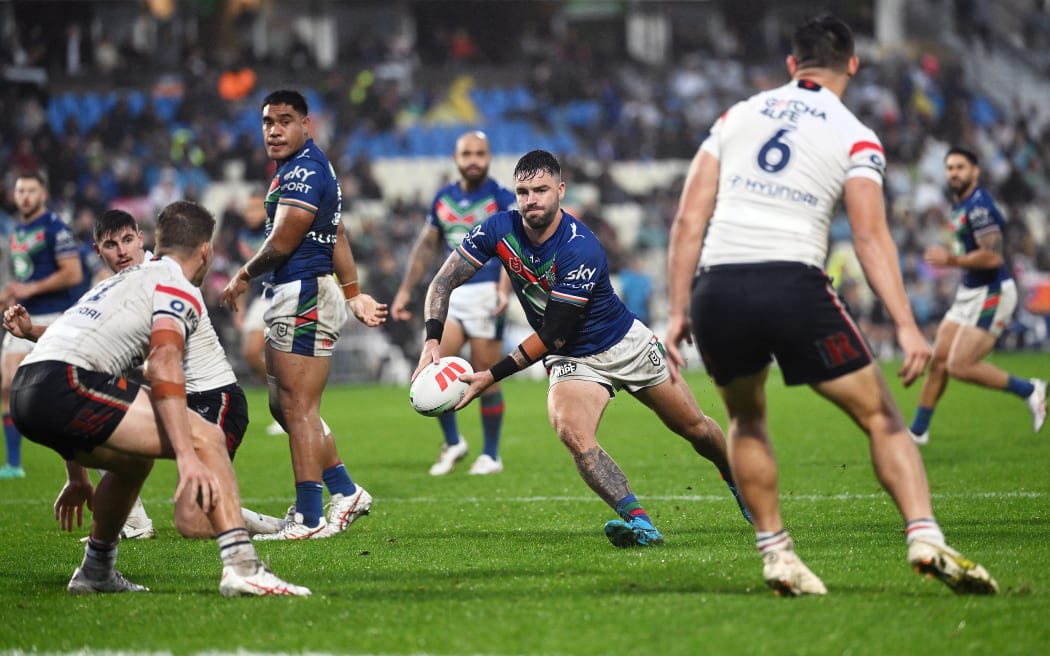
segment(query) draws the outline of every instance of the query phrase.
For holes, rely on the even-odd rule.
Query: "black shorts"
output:
[[[19,432],[30,440],[56,450],[64,459],[71,460],[77,451],[89,452],[109,438],[123,419],[139,391],[140,385],[123,377],[90,371],[59,361],[45,361],[21,365],[17,370],[12,383],[10,401],[12,419]]]
[[[236,383],[221,388],[187,395],[187,404],[189,408],[210,422],[218,424],[225,434],[226,448],[232,461],[243,439],[249,422],[247,401],[242,388]]]
[[[695,338],[708,372],[719,386],[725,386],[735,378],[759,373],[775,357],[787,385],[812,384],[834,379],[862,368],[872,362],[871,353],[860,331],[825,274],[817,268],[798,263],[775,262],[710,267],[704,268],[694,284],[691,308],[691,318]]]

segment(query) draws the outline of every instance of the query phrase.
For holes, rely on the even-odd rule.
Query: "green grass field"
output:
[[[1044,654],[1050,652],[1050,477],[1050,428],[1034,437],[1022,402],[1005,394],[953,383],[938,410],[925,456],[938,517],[951,544],[988,567],[1002,588],[997,598],[957,597],[941,584],[915,576],[907,566],[900,518],[872,474],[865,439],[846,417],[806,388],[783,388],[776,373],[769,388],[772,432],[780,464],[784,514],[800,554],[830,589],[826,598],[777,599],[764,586],[753,536],[714,469],[628,395],[617,395],[606,412],[599,440],[622,467],[668,542],[661,548],[619,551],[607,544],[601,526],[615,515],[587,489],[546,421],[544,383],[510,379],[505,386],[504,474],[474,478],[465,473],[482,443],[476,405],[460,416],[461,429],[472,445],[468,460],[446,478],[426,474],[440,444],[437,422],[411,413],[405,387],[334,387],[327,391],[324,411],[352,476],[376,497],[372,513],[335,538],[301,543],[257,543],[259,552],[278,574],[314,590],[309,599],[223,599],[218,593],[220,566],[215,542],[180,540],[171,525],[174,465],[159,462],[142,495],[160,531],[156,540],[123,542],[118,566],[131,580],[151,587],[150,594],[70,597],[64,587],[82,555],[81,535],[60,533],[50,508],[65,476],[59,456],[31,443],[23,448],[27,479],[0,482],[0,652],[231,652],[377,654]],[[235,463],[246,507],[282,515],[294,494],[286,438],[267,436],[264,394],[249,389],[254,420]],[[994,361],[1025,377],[1050,374],[1050,355],[996,355]],[[705,375],[688,377],[704,409],[724,424],[724,411]],[[917,393],[892,384],[909,419]]]

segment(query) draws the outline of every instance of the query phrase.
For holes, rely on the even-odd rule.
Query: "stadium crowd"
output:
[[[0,230],[6,238],[15,215],[11,192],[17,171],[40,168],[50,175],[50,203],[87,242],[94,219],[110,206],[123,207],[139,218],[150,242],[154,216],[173,199],[204,200],[210,186],[225,181],[266,186],[273,171],[259,137],[259,101],[277,80],[301,80],[319,124],[314,138],[330,153],[342,185],[344,212],[352,215],[359,203],[383,203],[382,218],[362,221],[352,238],[359,264],[375,296],[391,299],[425,212],[426,193],[417,199],[388,198],[373,162],[390,154],[377,144],[400,143],[404,155],[421,127],[448,126],[454,136],[468,127],[557,137],[567,180],[592,184],[599,193],[578,212],[605,243],[613,270],[628,279],[651,278],[650,305],[640,300],[637,311],[657,310],[665,291],[663,251],[683,179],[675,174],[643,196],[627,190],[609,173],[613,163],[627,161],[689,160],[716,117],[738,99],[784,82],[783,62],[762,52],[719,20],[675,50],[689,50],[660,66],[601,53],[572,29],[552,34],[539,24],[520,30],[498,58],[464,27],[442,22],[425,40],[412,38],[407,28],[359,40],[326,63],[324,51],[289,28],[279,29],[288,7],[279,4],[271,14],[245,12],[226,23],[224,36],[258,34],[261,20],[270,50],[264,53],[248,36],[230,42],[188,27],[184,16],[151,14],[143,5],[120,40],[71,25],[57,34],[37,35],[7,9],[0,53],[8,70],[40,70],[44,78],[1,85],[0,96]],[[966,81],[967,54],[915,42],[893,52],[862,51],[863,66],[846,99],[848,106],[880,135],[889,160],[884,192],[914,314],[930,336],[951,301],[957,277],[922,263],[925,246],[949,242],[943,161],[950,144],[963,144],[980,155],[985,184],[1002,205],[1008,221],[1007,253],[1023,299],[1014,325],[1003,338],[1004,347],[1050,347],[1046,319],[1050,314],[1050,248],[1045,210],[1050,172],[1050,126],[1011,98],[996,98]],[[893,355],[893,329],[868,290],[849,245],[849,225],[841,213],[833,225],[828,272],[865,325],[869,339],[882,355]],[[237,340],[232,315],[215,305],[220,290],[242,262],[235,243],[245,199],[233,195],[224,206],[210,208],[221,218],[213,269],[204,291],[221,336]],[[633,202],[643,209],[637,238],[620,239],[614,224],[603,219],[604,205]],[[1020,37],[1045,63],[1048,15],[1040,2]],[[418,350],[420,326],[388,321],[385,334],[411,359]],[[996,34],[958,31],[977,48],[995,47]],[[520,141],[493,139],[495,154],[521,155]],[[452,144],[438,141],[438,154],[451,154]]]

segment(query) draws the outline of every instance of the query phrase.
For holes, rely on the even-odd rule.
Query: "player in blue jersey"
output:
[[[454,158],[461,179],[442,187],[434,197],[425,224],[414,245],[400,286],[391,305],[391,315],[396,320],[409,320],[413,314],[407,309],[413,290],[427,271],[440,247],[445,253],[457,247],[468,232],[492,214],[513,208],[515,201],[514,194],[488,177],[491,155],[488,139],[482,132],[472,131],[461,135],[456,143]],[[510,291],[510,280],[494,258],[486,264],[469,281],[452,292],[441,348],[441,356],[457,355],[469,339],[470,361],[474,370],[489,369],[503,354],[503,317]],[[482,475],[502,472],[503,465],[498,452],[504,410],[503,396],[498,383],[486,389],[480,400],[484,447],[469,473]],[[468,452],[467,442],[459,433],[456,412],[438,416],[445,440],[429,474],[437,476],[448,474]]]
[[[557,159],[546,151],[534,150],[519,159],[514,174],[518,210],[499,212],[473,228],[443,265],[428,289],[424,311],[427,337],[414,378],[426,365],[438,361],[451,291],[469,279],[491,259],[497,259],[508,271],[516,294],[534,331],[514,351],[488,369],[461,378],[471,384],[457,411],[495,383],[541,359],[549,374],[548,412],[551,423],[570,453],[583,480],[622,518],[605,524],[606,536],[618,547],[660,544],[663,538],[629,486],[626,475],[597,442],[596,435],[602,414],[617,389],[625,389],[655,412],[669,428],[686,439],[697,453],[712,461],[737,497],[729,469],[724,436],[717,423],[703,414],[686,383],[667,363],[660,340],[625,307],[612,288],[605,250],[585,225],[559,207],[566,191]]]
[[[10,249],[15,279],[3,291],[3,307],[18,303],[34,314],[38,324],[48,325],[75,302],[74,290],[82,283],[84,277],[78,243],[70,230],[57,214],[48,210],[46,204],[48,196],[46,175],[39,171],[28,171],[19,174],[15,182],[14,197],[19,217],[10,237]],[[0,479],[20,478],[26,476],[21,461],[21,436],[12,422],[9,403],[12,379],[18,366],[33,349],[34,342],[5,334],[0,361],[4,437],[7,451],[7,462],[0,470]]]
[[[347,316],[345,306],[367,326],[378,326],[385,320],[388,308],[360,290],[354,258],[341,221],[341,193],[336,174],[325,153],[309,138],[310,119],[305,98],[298,91],[282,90],[269,94],[262,103],[262,133],[267,153],[278,164],[266,198],[267,236],[259,250],[243,265],[221,294],[221,302],[231,308],[248,289],[252,279],[269,273],[275,294],[265,316],[267,325],[266,356],[271,412],[288,433],[297,498],[287,524],[278,533],[258,536],[254,539],[301,539],[326,537],[344,531],[355,518],[369,511],[372,495],[353,482],[338,455],[335,442],[319,414],[322,393],[327,382],[333,350]],[[322,512],[322,484],[331,495],[327,519]]]
[[[924,255],[926,262],[937,267],[957,267],[963,272],[954,302],[938,328],[929,371],[920,391],[918,407],[910,427],[911,437],[917,444],[924,445],[929,441],[929,427],[936,404],[945,391],[949,377],[1014,394],[1025,402],[1033,418],[1033,430],[1039,432],[1046,420],[1047,380],[1018,378],[984,360],[1011,319],[1017,304],[1017,289],[1008,269],[1004,254],[1005,220],[991,196],[979,184],[980,169],[977,156],[966,148],[954,147],[948,151],[945,161],[946,181],[953,197],[952,229],[957,243],[954,251],[940,245],[929,246]]]

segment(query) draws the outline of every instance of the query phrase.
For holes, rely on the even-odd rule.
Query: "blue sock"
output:
[[[483,395],[480,400],[482,425],[484,437],[484,446],[483,453],[487,454],[494,460],[498,459],[500,436],[504,413],[504,402],[502,392],[498,391],[489,395]]]
[[[15,426],[9,413],[3,413],[3,424],[6,447],[6,463],[12,467],[21,467],[21,443],[22,437]]]
[[[919,406],[916,411],[915,416],[910,427],[911,432],[917,435],[921,435],[927,432],[935,409]]]
[[[449,445],[453,445],[459,443],[459,436],[458,425],[455,412],[450,412],[438,416],[439,422],[444,435],[445,442]]]
[[[302,515],[304,525],[311,528],[317,526],[322,515],[322,494],[323,488],[321,483],[316,481],[303,481],[296,483],[296,512]]]
[[[324,470],[322,476],[324,483],[330,494],[334,494],[351,495],[356,491],[356,487],[342,462],[336,464]]]
[[[653,522],[633,493],[625,497],[617,504],[616,509],[617,514],[625,521],[629,523],[633,521],[641,520],[645,522],[650,526],[654,526]]]
[[[1034,389],[1034,385],[1027,379],[1020,379],[1010,374],[1005,390],[1025,399],[1033,393]],[[5,422],[5,432],[6,430],[6,420]]]

